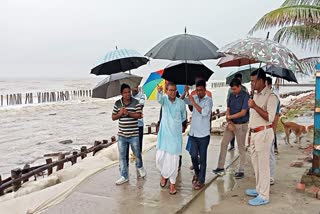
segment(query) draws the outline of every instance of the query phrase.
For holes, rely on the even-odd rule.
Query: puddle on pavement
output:
[[[235,169],[231,168],[229,168],[224,176],[220,177],[219,177],[208,186],[193,202],[189,205],[187,209],[184,213],[189,214],[194,213],[198,213],[211,212],[214,210],[213,206],[218,204],[221,200],[222,201],[225,194],[226,193],[232,190],[235,186],[236,182],[234,178]],[[236,165],[238,164],[233,164]]]

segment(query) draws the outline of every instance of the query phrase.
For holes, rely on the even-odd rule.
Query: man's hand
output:
[[[250,108],[254,108],[256,105],[255,101],[253,99],[249,99],[248,101],[248,105]]]
[[[157,88],[158,92],[159,92],[163,91],[163,87],[160,85],[158,85]]]
[[[194,98],[192,95],[190,97],[189,95],[189,100],[193,105],[195,103]]]
[[[184,92],[185,90],[185,95],[188,96],[189,94],[189,89],[188,85],[185,85]]]
[[[129,114],[128,113],[127,109],[125,107],[121,107],[123,108],[120,108],[119,114],[121,115],[119,116],[125,115]]]
[[[128,113],[127,109],[123,107],[124,111],[124,114],[125,116],[129,114]]]

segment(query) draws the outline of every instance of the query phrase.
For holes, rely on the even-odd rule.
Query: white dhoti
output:
[[[158,169],[159,169],[162,176],[167,179],[169,178],[171,184],[175,184],[176,182],[176,178],[178,174],[179,159],[179,155],[169,153],[161,150],[157,150],[156,155],[156,165]]]

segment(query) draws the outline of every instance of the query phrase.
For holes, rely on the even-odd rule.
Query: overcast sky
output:
[[[283,1],[271,0],[266,1],[248,0],[201,0],[197,1],[179,0],[163,0],[159,1],[147,0],[126,1],[122,0],[109,1],[105,0],[5,0],[5,5],[0,14],[0,25],[2,33],[0,35],[0,78],[49,77],[90,77],[90,69],[109,51],[117,48],[128,48],[135,49],[143,54],[163,39],[170,36],[183,33],[186,25],[188,33],[204,37],[220,47],[237,39],[246,37],[249,30],[259,19],[264,14],[280,6]],[[133,73],[144,74],[164,66],[168,63],[153,61],[148,65],[142,67]],[[215,68],[216,61],[205,62],[211,68],[215,70],[215,77],[219,78],[224,72]],[[299,57],[309,56],[314,54],[289,46]],[[265,37],[266,32],[258,32],[253,36]]]

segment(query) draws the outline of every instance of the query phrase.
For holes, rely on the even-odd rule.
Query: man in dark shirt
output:
[[[130,86],[126,84],[121,84],[121,92],[122,98],[116,101],[113,110],[112,116],[112,120],[119,120],[118,142],[118,146],[120,166],[121,176],[116,182],[117,185],[120,185],[124,183],[129,181],[128,168],[127,160],[126,156],[129,145],[131,145],[131,149],[136,158],[136,166],[139,173],[141,177],[146,177],[146,172],[144,168],[140,149],[139,138],[139,132],[138,121],[141,117],[142,111],[139,101],[131,97],[131,91]]]
[[[225,130],[220,149],[220,153],[218,165],[217,169],[213,170],[214,174],[223,175],[224,173],[224,167],[227,150],[228,144],[232,138],[236,137],[237,142],[240,156],[240,164],[238,172],[235,173],[235,178],[240,179],[244,177],[244,167],[246,155],[245,144],[245,140],[248,127],[249,115],[249,105],[248,107],[249,94],[241,89],[241,83],[239,79],[234,78],[231,82],[230,85],[232,92],[228,100],[227,106],[226,119],[228,123],[228,127]]]

